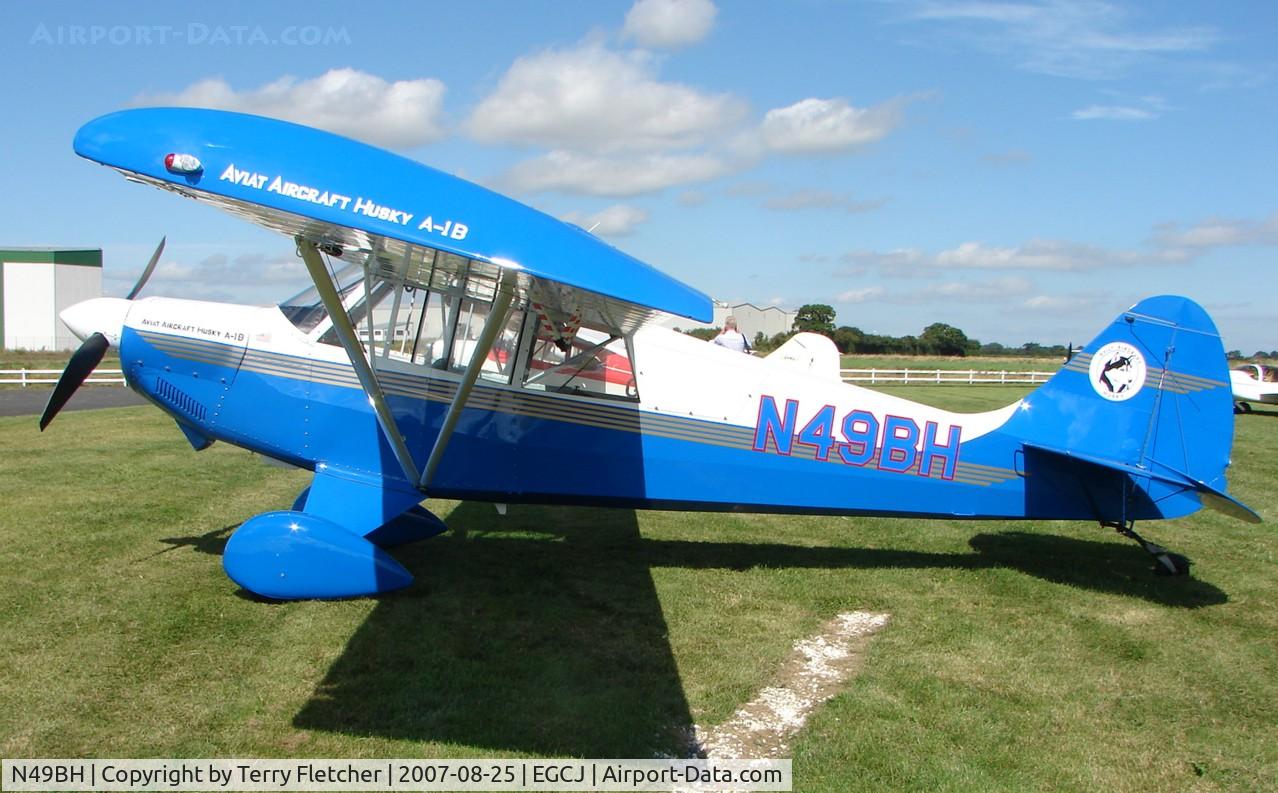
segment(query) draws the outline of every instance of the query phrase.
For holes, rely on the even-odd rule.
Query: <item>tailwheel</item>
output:
[[[1172,576],[1185,576],[1189,574],[1192,562],[1186,557],[1170,551],[1163,547],[1145,539],[1134,530],[1134,522],[1126,523],[1102,522],[1101,525],[1115,529],[1118,533],[1135,541],[1156,560],[1153,570],[1157,575]]]

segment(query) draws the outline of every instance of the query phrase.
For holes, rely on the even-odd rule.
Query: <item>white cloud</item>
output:
[[[1008,277],[987,281],[951,281],[929,285],[924,290],[925,296],[952,302],[999,303],[1013,296],[1029,293],[1033,288],[1032,283],[1025,277]]]
[[[677,200],[680,205],[686,207],[692,207],[701,206],[707,203],[709,198],[704,192],[697,190],[690,190],[680,193]]]
[[[1235,89],[1252,89],[1261,87],[1273,81],[1278,72],[1278,67],[1271,63],[1249,63],[1243,64],[1218,62],[1198,64],[1198,69],[1202,74],[1204,81],[1201,87],[1203,91],[1217,91]]]
[[[767,112],[760,127],[760,133],[764,146],[771,151],[792,154],[821,154],[848,150],[878,141],[896,128],[901,119],[901,102],[896,100],[868,108],[855,108],[842,98],[825,99],[807,98],[787,107],[774,109]]]
[[[692,154],[684,155],[652,154],[622,159],[578,154],[565,151],[553,151],[547,154],[519,163],[500,178],[502,185],[519,192],[559,191],[576,194],[613,197],[628,197],[657,191],[674,186],[711,180],[728,172],[730,166],[713,156]]]
[[[1158,118],[1157,114],[1149,110],[1127,106],[1112,106],[1092,105],[1072,112],[1071,118],[1078,120],[1116,120],[1121,121],[1148,120]]]
[[[300,259],[292,253],[266,256],[254,253],[231,256],[219,252],[197,258],[178,250],[163,257],[143,291],[144,296],[167,296],[257,304],[273,303],[300,289],[309,282],[309,277]],[[141,272],[139,267],[122,270],[113,269],[104,274],[110,293],[123,294],[132,287]]]
[[[1183,261],[1184,257],[1174,250],[1118,250],[1069,241],[1053,240],[1032,240],[1022,245],[1013,247],[988,246],[978,242],[965,242],[954,248],[937,253],[929,263],[934,267],[964,269],[1011,269],[1073,271],[1091,270],[1113,265],[1165,264]]]
[[[711,0],[637,0],[626,16],[623,35],[644,47],[663,49],[680,48],[700,41],[709,33],[717,14],[717,9]]]
[[[841,293],[836,296],[836,302],[845,303],[863,303],[880,298],[885,294],[884,288],[880,286],[874,286],[858,289],[848,290]]]
[[[476,107],[467,124],[471,136],[485,143],[508,143],[597,152],[647,151],[694,146],[737,123],[746,113],[745,102],[729,94],[706,94],[682,84],[658,81],[654,76],[653,60],[643,52],[616,53],[594,43],[566,51],[549,51],[516,60],[500,81],[495,91]]]
[[[1100,306],[1106,314],[1105,307],[1112,303],[1120,304],[1117,308],[1121,308],[1121,300],[1116,301],[1114,295],[1094,291],[1082,293],[1041,295],[1035,295],[1021,302],[1020,306],[1037,314],[1048,313],[1066,316],[1074,316],[1095,314]]]
[[[925,283],[915,283],[909,289],[884,296],[882,288],[876,293],[871,290],[854,290],[846,294],[857,295],[868,293],[867,299],[882,297],[883,302],[905,305],[938,305],[951,306],[958,303],[980,305],[1007,305],[1010,299],[1030,294],[1034,289],[1033,283],[1027,278],[1019,276],[1009,276],[990,280],[953,280]]]
[[[446,86],[438,80],[430,78],[390,82],[374,75],[348,68],[328,70],[317,78],[302,81],[288,75],[255,89],[236,91],[224,80],[216,78],[200,81],[176,93],[163,93],[139,96],[133,104],[206,107],[237,111],[278,118],[324,129],[386,147],[409,149],[444,137],[441,108]]]
[[[632,234],[636,226],[648,219],[649,213],[645,210],[633,206],[618,204],[606,208],[598,212],[587,214],[579,212],[568,212],[561,218],[599,236],[619,237]]]
[[[763,208],[775,211],[800,211],[812,209],[826,209],[854,213],[865,212],[880,208],[886,203],[886,199],[879,199],[860,201],[849,196],[822,190],[800,190],[785,195],[770,197],[761,204]]]
[[[1200,249],[1223,246],[1256,244],[1269,245],[1278,245],[1278,211],[1264,220],[1258,221],[1240,219],[1212,218],[1183,229],[1177,224],[1172,223],[1160,225],[1155,231],[1154,243],[1165,248],[1187,248]]]
[[[1131,266],[1182,263],[1191,258],[1185,251],[1174,248],[1154,248],[1147,250],[1117,250],[1075,242],[1055,240],[1032,240],[1020,246],[1003,247],[972,241],[932,254],[916,249],[900,249],[887,252],[853,251],[842,255],[843,261],[880,268],[885,275],[911,277],[941,270],[1015,270],[1080,271],[1097,269],[1117,265]]]
[[[1152,57],[1204,51],[1212,46],[1219,36],[1211,27],[1163,27],[1143,31],[1130,28],[1125,10],[1103,1],[1028,3],[930,0],[919,4],[911,16],[918,21],[942,23],[946,46],[962,41],[977,49],[1014,59],[1021,69],[1059,76],[1096,79],[1115,76],[1131,66]]]
[[[1085,246],[1051,241],[1032,241],[1022,246],[1014,247],[995,247],[976,242],[965,242],[954,248],[939,252],[932,261],[935,266],[949,268],[997,269],[1033,269],[1070,270],[1087,269],[1103,258]]]
[[[926,262],[927,256],[922,250],[911,248],[899,248],[884,252],[880,252],[861,249],[849,251],[840,256],[841,261],[851,263],[864,263],[882,266],[889,269],[895,267],[915,267]]]
[[[1115,267],[1181,265],[1195,261],[1216,248],[1251,245],[1278,246],[1278,211],[1260,220],[1213,218],[1188,226],[1168,222],[1156,226],[1147,244],[1139,248],[1119,249],[1062,240],[1032,240],[1018,246],[996,246],[976,241],[964,242],[952,248],[931,253],[915,248],[904,248],[887,251],[853,250],[840,255],[840,261],[851,266],[840,271],[844,275],[857,274],[864,268],[873,268],[880,276],[909,278],[934,277],[946,271],[975,271],[1006,270],[1075,272]],[[943,295],[944,284],[923,289],[925,293]],[[1013,281],[990,282],[1003,289]]]

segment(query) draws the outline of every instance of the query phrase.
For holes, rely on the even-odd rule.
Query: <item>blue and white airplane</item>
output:
[[[137,181],[200,201],[292,237],[314,283],[311,289],[277,306],[260,307],[152,297],[135,299],[160,251],[128,298],[93,299],[66,310],[64,320],[85,342],[68,366],[40,423],[44,428],[110,346],[117,346],[128,384],[172,416],[197,451],[219,439],[315,473],[291,509],[252,516],[233,533],[223,555],[227,575],[250,592],[276,599],[348,597],[388,592],[413,581],[387,548],[440,533],[446,526],[420,504],[430,498],[599,505],[639,508],[991,519],[1095,520],[1139,541],[1167,573],[1187,573],[1188,560],[1138,537],[1134,521],[1181,517],[1206,505],[1255,522],[1258,516],[1225,492],[1234,420],[1229,375],[1217,330],[1202,308],[1184,297],[1150,297],[1122,313],[1045,385],[1015,404],[984,414],[958,414],[840,382],[829,340],[806,335],[768,359],[746,356],[651,324],[663,312],[705,322],[712,314],[709,298],[585,232],[476,185],[362,143],[277,120],[205,109],[132,109],[98,118],[78,131],[74,150]]]

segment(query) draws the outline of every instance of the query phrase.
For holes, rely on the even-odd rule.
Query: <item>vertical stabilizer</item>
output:
[[[1205,504],[1248,519],[1256,515],[1225,494],[1225,473],[1230,461],[1234,419],[1226,358],[1215,324],[1200,306],[1184,297],[1162,296],[1145,299],[1121,314],[1047,383],[1027,397],[1004,431],[1023,444],[1027,478],[1031,484],[1037,472],[1041,480],[1026,489],[1046,501],[1048,480],[1077,499],[1088,502],[1097,520],[1120,521],[1186,514]],[[1070,487],[1058,486],[1069,479]]]

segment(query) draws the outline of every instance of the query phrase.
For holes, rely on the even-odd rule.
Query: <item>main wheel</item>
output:
[[[412,583],[412,575],[387,553],[371,542],[324,518],[296,511],[279,511],[260,514],[246,521],[229,539],[223,554],[223,569],[233,581],[245,589],[263,597],[280,600],[343,598],[371,595],[402,588]]]
[[[1155,566],[1155,571],[1158,575],[1173,576],[1184,576],[1189,574],[1191,564],[1190,560],[1186,557],[1177,553],[1167,552],[1156,557],[1158,563]],[[1167,565],[1171,564],[1171,570]]]

